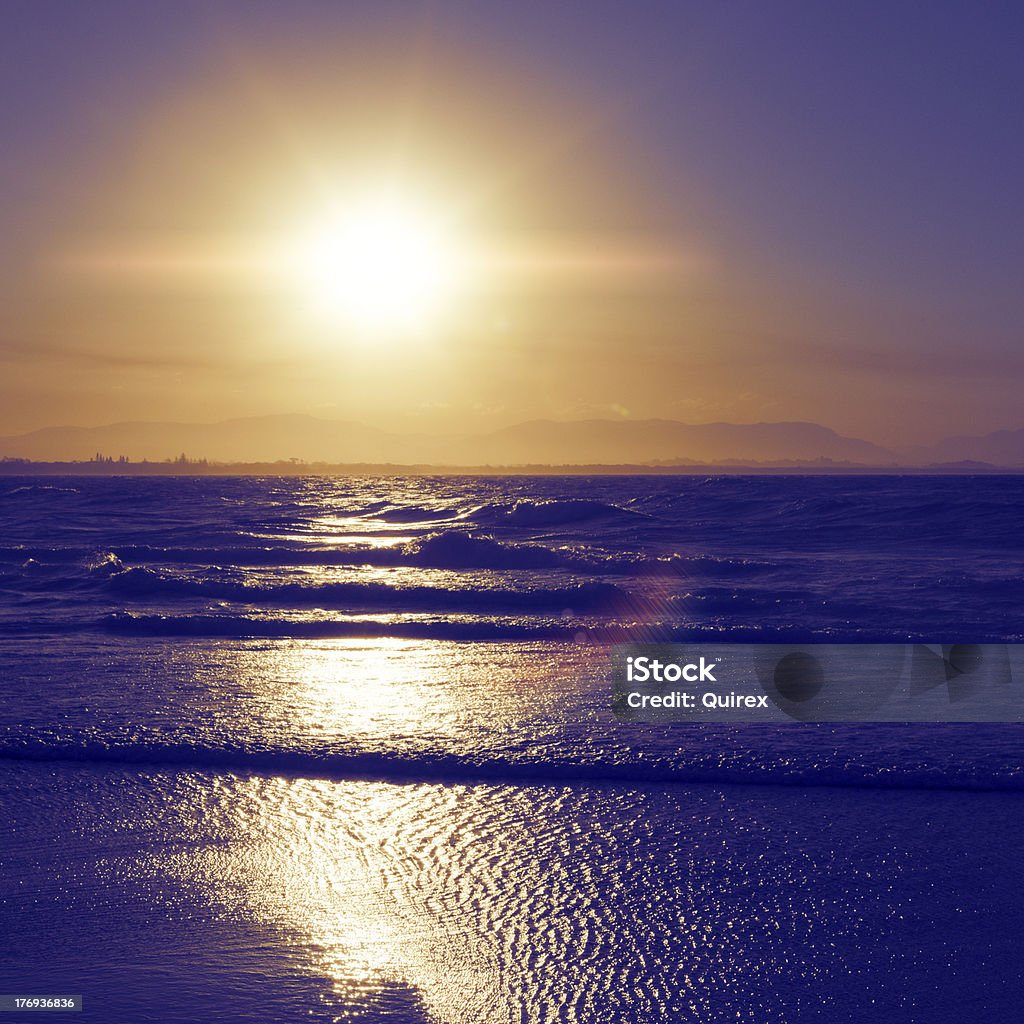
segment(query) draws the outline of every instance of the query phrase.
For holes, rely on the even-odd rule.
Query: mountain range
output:
[[[747,463],[755,464],[832,462],[874,466],[922,466],[940,463],[979,462],[1008,467],[1024,466],[1024,429],[973,436],[954,436],[929,446],[891,450],[811,422],[727,423],[688,424],[670,420],[532,420],[491,432],[457,436],[392,433],[362,424],[295,414],[231,419],[211,424],[168,422],[125,422],[96,427],[50,427],[20,435],[0,438],[0,458],[40,461],[83,461],[98,456],[156,462],[185,457],[224,463],[285,461],[459,466],[645,464],[649,465]]]

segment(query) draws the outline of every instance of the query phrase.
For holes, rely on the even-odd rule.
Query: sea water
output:
[[[1024,481],[1017,477],[188,478],[0,478],[0,992],[83,993],[87,1016],[103,1021],[896,1021],[1011,1020],[1023,995],[1024,905],[1017,862],[1024,835],[1024,726],[712,726],[618,723],[610,711],[609,646],[626,640],[1011,642],[1021,639]]]

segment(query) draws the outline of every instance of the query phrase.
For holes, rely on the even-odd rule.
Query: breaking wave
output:
[[[519,501],[512,504],[492,504],[484,506],[476,512],[476,517],[482,521],[492,521],[522,527],[537,527],[562,526],[596,521],[609,522],[631,522],[651,516],[617,505],[597,500],[579,498],[538,501]]]
[[[943,765],[939,768],[910,764],[897,770],[875,764],[847,761],[785,763],[751,756],[726,765],[701,755],[683,763],[667,759],[644,762],[633,760],[589,762],[563,756],[532,760],[506,756],[464,756],[426,751],[411,755],[357,751],[305,750],[192,743],[159,739],[126,741],[96,738],[61,741],[29,736],[15,736],[0,740],[0,760],[154,766],[201,770],[227,770],[281,775],[405,783],[487,784],[576,786],[585,785],[692,785],[821,786],[845,788],[992,791],[1024,791],[1024,772]]]
[[[532,617],[528,620],[446,616],[434,619],[298,619],[264,618],[236,614],[150,615],[128,612],[116,612],[102,618],[98,624],[101,629],[111,633],[153,637],[258,638],[399,638],[425,640],[475,641],[572,640],[579,632],[579,627],[550,618]]]
[[[541,610],[585,612],[605,612],[627,605],[630,594],[613,584],[593,581],[565,588],[512,590],[488,587],[470,587],[455,589],[419,585],[397,586],[372,582],[332,582],[315,584],[293,583],[263,584],[167,574],[141,566],[109,575],[109,585],[114,592],[135,597],[197,597],[282,606],[309,606],[340,609],[365,608],[417,611],[472,611],[481,609],[526,612]]]

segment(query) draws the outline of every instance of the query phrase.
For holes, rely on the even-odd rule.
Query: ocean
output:
[[[0,993],[81,993],[85,1017],[108,1022],[175,1021],[614,1022],[1011,1021],[1024,997],[1024,903],[1016,860],[1024,839],[1024,725],[706,725],[621,723],[612,716],[608,650],[622,641],[1019,643],[1024,605],[1024,478],[987,476],[474,477],[470,478],[0,477]]]

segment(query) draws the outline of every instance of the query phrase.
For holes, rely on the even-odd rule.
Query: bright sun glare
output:
[[[318,314],[345,321],[362,332],[375,334],[416,332],[428,329],[449,305],[455,292],[465,281],[465,262],[456,245],[456,239],[445,219],[402,197],[386,195],[360,199],[335,210],[299,239],[291,260],[300,287],[307,293]]]

